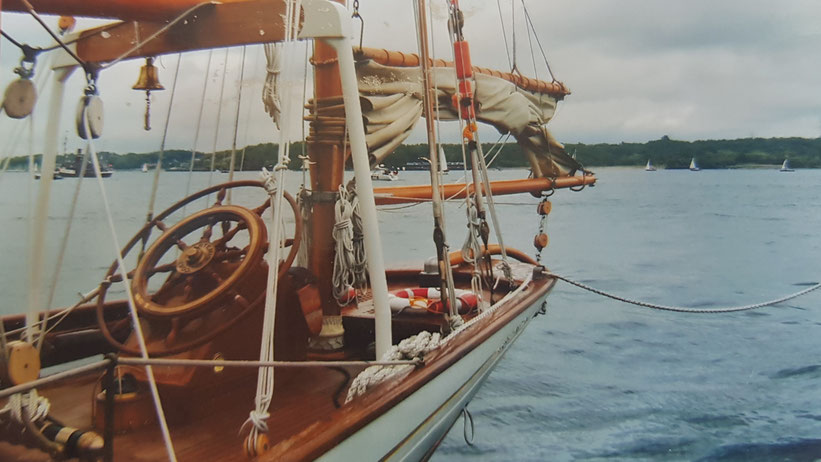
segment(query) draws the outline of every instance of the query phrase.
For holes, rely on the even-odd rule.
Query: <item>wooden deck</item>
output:
[[[316,367],[277,369],[274,399],[270,408],[269,439],[274,448],[260,460],[296,460],[313,459],[372,420],[441,372],[548,290],[553,281],[534,282],[534,289],[516,304],[489,317],[462,343],[449,345],[433,354],[425,366],[411,371],[409,376],[384,385],[384,392],[376,392],[338,410],[336,402],[344,402],[349,382],[363,367],[328,368]],[[257,369],[227,369],[219,378],[209,369],[196,371],[199,386],[193,387],[159,386],[177,458],[181,461],[244,460],[243,443],[247,431],[239,431],[254,406]],[[98,382],[102,374],[98,374],[61,383],[39,391],[51,401],[51,415],[70,426],[86,430],[92,426],[92,404],[99,389]],[[115,461],[154,461],[167,459],[159,428],[150,410],[146,414],[152,422],[114,438]],[[372,359],[373,319],[372,305],[366,301],[342,311],[347,340],[343,359]],[[401,313],[392,318],[395,342],[421,331],[439,331],[445,323],[442,315],[431,313]],[[0,442],[0,461],[46,461],[49,457],[42,452]],[[401,271],[390,274],[391,290],[414,286],[419,272]],[[467,281],[462,274],[457,279],[463,287]],[[215,377],[212,386],[207,385],[211,376]],[[237,327],[249,329],[244,323]],[[150,398],[144,404],[150,406]]]

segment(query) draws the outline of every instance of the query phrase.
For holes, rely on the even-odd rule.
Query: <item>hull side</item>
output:
[[[321,460],[362,460],[363,456],[365,460],[420,460],[429,455],[458,418],[462,410],[469,402],[512,344],[524,330],[547,296],[545,293],[489,338],[442,373],[387,412],[339,444],[323,456]]]

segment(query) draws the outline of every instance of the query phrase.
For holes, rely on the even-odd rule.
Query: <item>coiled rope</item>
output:
[[[642,307],[659,310],[685,313],[706,314],[727,313],[752,310],[775,305],[802,296],[815,290],[821,288],[821,283],[817,283],[801,291],[773,300],[760,303],[734,307],[726,307],[707,309],[702,309],[656,304],[634,300],[603,291],[585,284],[551,272],[545,271],[546,275],[570,284],[593,293],[622,302]]]

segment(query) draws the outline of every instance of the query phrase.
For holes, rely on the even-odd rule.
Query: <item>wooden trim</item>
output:
[[[32,4],[36,11],[41,14],[74,16],[131,20],[161,21],[169,19],[193,7],[206,2],[209,0],[63,0],[38,0]],[[21,0],[5,0],[4,11],[9,12],[28,12]],[[221,0],[211,2],[212,4],[223,3],[234,3],[245,2],[249,0]]]
[[[181,52],[280,41],[284,39],[283,19],[285,11],[284,2],[277,0],[249,0],[207,5],[197,10],[145,45],[128,55],[127,59]],[[79,57],[86,62],[108,62],[119,58],[135,45],[166,26],[167,21],[130,21],[112,25],[107,25],[81,32],[76,51]]]

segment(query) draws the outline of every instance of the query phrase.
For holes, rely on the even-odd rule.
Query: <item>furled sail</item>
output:
[[[554,177],[572,175],[583,167],[566,153],[563,147],[550,133],[545,126],[554,114],[557,102],[568,92],[561,83],[552,84],[508,75],[514,82],[504,78],[500,73],[482,69],[475,73],[475,96],[478,120],[492,125],[502,133],[512,133],[529,160],[534,177]],[[389,59],[380,59],[378,50],[359,50],[357,66],[360,94],[367,133],[366,140],[374,162],[378,164],[409,136],[414,125],[422,115],[422,84],[420,68],[404,62],[399,65]],[[432,71],[437,103],[437,112],[440,120],[458,120],[457,109],[453,102],[456,80],[455,69],[442,61],[437,61]]]

